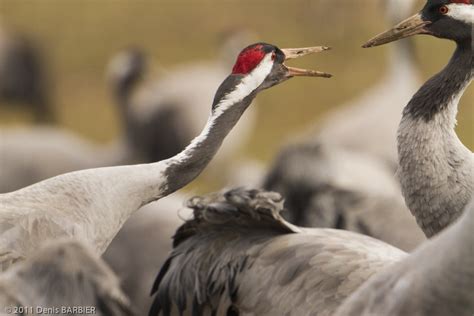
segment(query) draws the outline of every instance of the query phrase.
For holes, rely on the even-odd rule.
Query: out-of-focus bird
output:
[[[55,119],[55,115],[51,105],[51,101],[47,89],[48,89],[47,80],[44,69],[44,62],[41,57],[39,52],[32,41],[22,36],[11,33],[0,27],[0,99],[7,101],[29,106],[33,111],[36,122],[53,122]]]
[[[264,181],[264,189],[280,192],[285,198],[288,211],[285,215],[288,220],[298,225],[308,227],[329,227],[350,230],[371,236],[408,251],[418,245],[424,238],[412,216],[405,205],[393,170],[396,164],[396,131],[403,106],[414,92],[418,83],[417,67],[414,63],[414,50],[412,41],[400,42],[391,52],[388,72],[380,83],[355,101],[349,103],[334,111],[322,122],[318,122],[318,132],[305,135],[295,144],[284,147],[274,162]],[[413,1],[390,0],[384,2],[386,15],[389,19],[399,21],[400,15],[409,10]]]
[[[32,184],[63,173],[79,170],[134,162],[139,160],[125,142],[117,141],[107,145],[96,144],[89,141],[68,130],[56,127],[40,126],[36,126],[28,128],[12,128],[0,130],[0,179],[0,194],[20,189]]]
[[[159,80],[148,80],[139,85],[136,79],[141,77],[146,69],[145,56],[136,50],[130,50],[120,53],[110,64],[109,71],[112,84],[114,88],[117,102],[122,109],[123,119],[129,127],[128,137],[134,147],[147,161],[152,162],[168,158],[178,153],[198,134],[208,117],[208,106],[212,102],[216,88],[227,75],[227,71],[230,66],[229,59],[233,61],[242,46],[248,45],[251,35],[241,32],[236,32],[228,35],[222,46],[222,57],[212,62],[195,62],[186,64],[169,69],[161,74]],[[250,136],[255,123],[256,113],[256,107],[251,107],[229,135],[228,139],[216,157],[215,161],[223,161],[238,150]]]
[[[26,258],[45,241],[61,237],[82,238],[89,242],[98,253],[103,253],[113,238],[128,218],[142,206],[175,192],[196,178],[207,165],[219,148],[227,135],[259,92],[274,86],[296,76],[331,77],[326,73],[316,71],[289,67],[284,64],[285,60],[327,50],[327,47],[318,47],[287,49],[282,50],[270,44],[258,43],[247,47],[239,55],[231,73],[223,82],[217,91],[209,118],[201,133],[179,154],[169,159],[149,164],[134,165],[91,169],[64,174],[38,183],[20,190],[0,195],[0,261],[4,269],[18,260]]]
[[[397,43],[390,51],[389,65],[386,73],[373,88],[365,92],[362,96],[339,107],[316,124],[316,133],[311,133],[311,139],[316,142],[371,154],[385,161],[389,167],[395,169],[397,165],[396,131],[404,105],[408,102],[420,84],[419,73],[415,58],[415,50],[413,42],[408,39]],[[383,0],[387,18],[394,23],[398,23],[401,19],[409,13],[415,0]]]
[[[398,131],[399,175],[403,194],[407,205],[417,219],[426,236],[430,237],[441,231],[459,217],[474,194],[474,154],[462,144],[455,131],[456,118],[459,100],[471,82],[474,74],[474,55],[472,46],[474,21],[474,5],[471,0],[456,1],[442,0],[428,0],[424,8],[417,14],[397,25],[392,29],[370,40],[364,47],[370,47],[384,44],[418,34],[426,34],[456,42],[457,47],[451,59],[445,68],[426,82],[412,98],[404,110]]]
[[[335,315],[340,316],[364,316],[375,315],[398,316],[410,315],[423,316],[443,316],[447,315],[468,316],[472,315],[474,308],[474,199],[459,220],[454,224],[416,249],[411,255],[400,262],[388,267],[370,279],[346,300]]]
[[[425,239],[415,220],[405,205],[399,187],[391,171],[385,164],[375,157],[335,146],[320,144],[303,143],[286,146],[278,155],[265,178],[263,185],[265,189],[278,192],[286,198],[285,206],[287,210],[284,214],[285,218],[296,225],[307,227],[319,227],[344,229],[364,234],[381,240],[406,251],[412,250]]]
[[[194,218],[186,222],[176,233],[172,252],[158,275],[153,288],[155,300],[149,315],[259,315],[263,316],[278,315],[332,315],[338,306],[365,281],[383,268],[406,257],[404,252],[373,238],[347,231],[330,229],[303,229],[286,222],[279,214],[284,206],[280,194],[256,190],[235,189],[227,192],[192,199],[187,203],[194,212]]]
[[[93,143],[74,133],[63,128],[46,126],[38,126],[19,128],[10,128],[0,130],[0,183],[0,193],[10,192],[63,173],[92,168],[137,163],[145,160],[136,149],[129,137],[136,127],[127,120],[131,117],[126,113],[127,109],[123,104],[119,103],[118,108],[124,121],[124,135],[117,140],[105,145]],[[120,94],[127,95],[140,78],[143,59],[138,51],[131,50],[122,56],[116,57],[114,71],[121,74],[113,77],[120,77],[122,81],[114,83],[114,95]],[[128,62],[120,62],[119,59],[124,59]]]
[[[0,303],[1,309],[11,307],[11,313],[39,315],[43,314],[54,315],[78,315],[91,314],[104,316],[109,315],[124,316],[133,314],[128,300],[121,290],[118,279],[107,265],[87,246],[78,241],[66,240],[60,240],[49,243],[40,249],[27,260],[0,274]],[[15,308],[19,308],[19,312],[15,312]],[[76,308],[83,308],[82,312]]]

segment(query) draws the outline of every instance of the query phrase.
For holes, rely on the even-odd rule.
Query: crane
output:
[[[462,144],[455,131],[455,126],[459,100],[473,79],[474,62],[472,44],[472,30],[474,23],[474,6],[471,0],[429,0],[420,12],[398,24],[393,28],[377,36],[365,44],[364,47],[371,47],[388,43],[418,34],[425,34],[456,42],[456,49],[451,59],[445,68],[426,82],[412,98],[404,110],[398,130],[398,144],[399,166],[398,173],[406,203],[427,237],[431,237],[441,231],[459,217],[463,210],[472,198],[474,191],[474,154]]]
[[[249,46],[240,53],[230,75],[223,82],[216,93],[208,121],[199,135],[180,153],[168,159],[156,163],[99,168],[78,171],[51,178],[17,191],[0,195],[0,260],[3,269],[7,268],[13,263],[27,257],[45,241],[62,237],[67,237],[83,239],[93,246],[97,253],[103,253],[113,238],[128,218],[142,206],[175,192],[196,178],[207,165],[219,148],[227,135],[259,92],[274,86],[296,76],[327,77],[332,76],[323,72],[289,67],[284,64],[285,60],[327,50],[327,47],[315,47],[288,49],[280,49],[276,46],[264,43],[258,43]]]

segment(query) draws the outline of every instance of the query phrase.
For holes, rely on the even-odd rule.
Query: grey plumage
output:
[[[378,315],[391,316],[402,316],[406,315],[421,316],[443,316],[447,315],[466,316],[471,316],[474,312],[474,199],[466,209],[463,216],[453,225],[420,246],[408,257],[400,262],[383,270],[372,278],[362,286],[343,304],[335,315],[340,316],[374,316]]]
[[[469,48],[458,47],[448,66],[424,84],[405,108],[398,132],[399,167],[398,172],[403,192],[407,205],[416,217],[418,223],[428,237],[435,235],[459,217],[463,210],[470,200],[474,193],[474,154],[461,143],[454,130],[456,122],[457,108],[460,97],[471,82],[474,72],[473,51]]]
[[[68,238],[80,238],[88,241],[98,254],[103,252],[128,218],[142,206],[162,198],[176,191],[195,179],[212,159],[220,147],[224,139],[259,92],[290,79],[292,68],[283,64],[286,57],[282,50],[270,44],[258,43],[244,49],[243,54],[250,50],[258,50],[264,54],[259,55],[255,66],[244,73],[231,73],[228,77],[239,77],[238,86],[221,85],[217,94],[223,98],[214,101],[209,119],[202,131],[181,153],[169,159],[150,164],[130,165],[90,169],[63,174],[16,191],[0,195],[0,262],[4,270],[16,262],[25,259],[45,241],[61,237]],[[302,52],[299,56],[326,50],[323,46],[286,50],[290,56],[292,51]],[[303,75],[314,77],[329,76],[320,72],[299,70]],[[240,66],[243,62],[240,54],[236,64]],[[272,59],[272,54],[278,54],[278,58]],[[233,81],[229,79],[224,82]]]
[[[421,11],[368,41],[363,47],[372,47],[385,44],[419,34],[426,34],[456,42],[456,48],[454,53],[446,67],[426,82],[416,93],[405,108],[399,125],[397,143],[398,147],[399,165],[398,173],[403,194],[407,205],[414,215],[426,236],[431,237],[443,230],[458,218],[474,194],[474,154],[462,144],[455,131],[456,119],[459,100],[472,81],[474,74],[474,56],[472,46],[472,31],[474,24],[473,8],[472,3],[428,0]]]
[[[298,225],[308,227],[320,227],[344,229],[368,235],[386,242],[407,251],[412,249],[425,239],[414,219],[405,205],[398,186],[391,171],[378,159],[368,155],[329,145],[302,143],[287,146],[279,153],[265,179],[264,184],[265,189],[279,192],[285,197],[287,211],[284,215],[289,221]]]
[[[184,223],[183,219],[188,217],[184,204],[186,199],[184,195],[176,193],[143,207],[127,221],[104,253],[103,258],[120,278],[123,290],[130,300],[139,315],[146,315],[150,308],[152,303],[150,292],[156,274],[164,263],[172,249],[171,243],[172,237],[177,229]]]
[[[343,300],[353,292],[358,286],[383,267],[405,257],[405,253],[380,241],[350,232],[330,229],[303,229],[292,225],[279,216],[284,204],[280,194],[256,190],[235,189],[227,192],[191,199],[188,204],[194,211],[194,219],[188,221],[177,232],[174,238],[174,249],[157,278],[153,290],[156,296],[150,315],[312,315],[331,315]]]
[[[62,307],[90,307],[94,309],[93,315],[110,316],[120,316],[133,315],[128,300],[122,292],[117,278],[106,264],[90,249],[79,241],[65,240],[50,242],[39,250],[25,262],[20,263],[0,275],[0,307],[13,306],[29,308],[33,308],[35,315],[41,315],[45,312],[38,312],[37,307],[58,309],[60,312],[48,312],[47,315],[80,315],[85,313],[78,312],[70,313],[62,311]]]

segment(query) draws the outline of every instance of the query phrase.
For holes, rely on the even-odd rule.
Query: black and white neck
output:
[[[399,173],[403,193],[408,206],[417,219],[418,223],[428,237],[435,235],[459,217],[462,211],[472,197],[474,190],[474,157],[471,151],[462,144],[455,132],[456,118],[459,100],[473,79],[473,51],[470,43],[458,43],[457,48],[448,65],[439,73],[426,82],[414,96],[404,110],[398,133]]]

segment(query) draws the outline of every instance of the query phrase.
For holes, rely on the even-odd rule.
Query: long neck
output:
[[[458,103],[464,91],[471,82],[473,75],[473,53],[469,45],[459,45],[448,65],[440,72],[423,85],[405,108],[398,132],[399,174],[403,193],[408,206],[417,219],[418,223],[429,238],[437,233],[456,219],[469,201],[474,189],[474,163],[472,153],[461,143],[454,130],[456,119]]]
[[[453,127],[456,121],[457,108],[459,100],[465,90],[471,81],[473,76],[473,52],[470,47],[462,46],[458,46],[448,65],[439,73],[426,82],[414,96],[403,112],[404,117],[409,117],[413,119],[422,119],[426,122],[434,122],[436,117],[448,114],[449,122],[445,120],[446,126]]]
[[[230,105],[228,104],[226,109],[222,111],[218,110],[212,112],[201,134],[194,139],[181,153],[167,160],[166,162],[168,166],[165,172],[167,180],[165,194],[169,194],[179,189],[197,177],[208,164],[221,146],[224,139],[236,124],[242,115],[254,98],[254,94],[253,94],[241,100]]]
[[[10,206],[16,208],[19,200],[25,205],[33,204],[37,208],[60,214],[64,217],[65,212],[76,221],[88,223],[84,227],[85,234],[93,243],[99,251],[103,251],[129,216],[142,206],[165,196],[181,188],[190,182],[200,174],[218,150],[226,136],[237,122],[256,94],[256,90],[248,93],[241,98],[224,98],[213,111],[204,129],[183,152],[169,159],[149,164],[131,165],[83,170],[66,174],[43,181],[10,194],[0,195],[0,204],[6,208]]]

